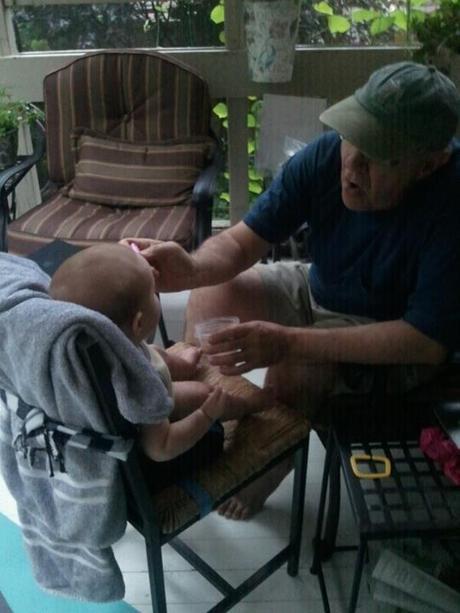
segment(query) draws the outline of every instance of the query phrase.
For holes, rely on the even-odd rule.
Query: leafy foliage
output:
[[[420,51],[416,54],[416,58],[422,61],[431,61],[441,50],[447,50],[454,53],[460,53],[460,0],[441,0],[439,8],[434,12],[423,22],[416,24],[415,29],[418,40],[422,46]]]
[[[225,19],[225,0],[140,0],[124,4],[82,5],[41,5],[15,8],[13,13],[20,51],[33,51],[61,49],[83,49],[125,47],[139,47],[212,46],[226,44],[223,26]],[[430,0],[328,0],[299,0],[300,16],[298,40],[299,44],[367,44],[401,42],[401,36],[406,34],[409,17],[413,23],[423,20],[428,6],[433,5]]]
[[[43,120],[44,116],[43,112],[33,105],[22,101],[13,101],[7,92],[5,88],[0,88],[0,139],[13,130],[15,130],[23,123],[32,123],[36,120]]]
[[[317,43],[358,45],[400,43],[407,42],[410,38],[412,25],[424,20],[426,15],[426,7],[433,3],[429,0],[356,0],[351,3],[344,0],[323,0],[319,2],[308,0],[303,0],[301,6],[301,17],[299,42],[306,44]],[[310,40],[306,39],[310,33],[308,27],[309,23],[315,23],[316,30]]]
[[[248,150],[249,160],[248,173],[249,181],[248,188],[249,204],[251,204],[260,193],[262,193],[264,186],[264,177],[255,169],[255,160],[256,144],[260,125],[259,118],[262,101],[256,97],[248,97],[248,110],[246,123],[248,128]],[[230,200],[229,191],[229,175],[226,171],[221,178],[219,194],[219,201],[216,208],[216,216],[223,218],[228,218],[228,205]],[[228,141],[227,137],[228,119],[228,112],[227,105],[223,102],[219,102],[213,107],[213,112],[220,122],[224,148],[227,149]]]
[[[124,4],[97,4],[32,6],[16,8],[13,13],[19,51],[38,51],[42,50],[138,47],[215,46],[223,44],[219,38],[222,26],[211,20],[210,16],[217,0],[140,0]]]

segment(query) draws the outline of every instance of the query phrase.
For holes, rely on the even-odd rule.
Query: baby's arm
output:
[[[256,389],[243,397],[237,393],[227,393],[225,401],[225,407],[220,418],[223,421],[234,419],[240,419],[246,415],[264,410],[273,406],[276,402],[272,386],[267,386],[262,389]],[[188,415],[202,405],[214,388],[206,383],[198,381],[181,381],[173,383],[174,397],[174,408],[170,417],[172,421],[176,421]]]
[[[186,417],[172,423],[167,419],[155,424],[146,425],[142,427],[142,445],[145,452],[150,458],[156,461],[164,461],[169,460],[183,453],[192,447],[209,429],[213,421],[220,418],[225,411],[228,395],[219,388],[216,388],[199,408]]]

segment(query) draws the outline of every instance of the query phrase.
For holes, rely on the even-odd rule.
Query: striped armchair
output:
[[[207,84],[189,68],[158,53],[130,50],[115,50],[88,54],[47,75],[44,81],[49,178],[58,187],[52,197],[15,220],[8,226],[8,251],[25,256],[57,238],[81,247],[101,242],[117,241],[130,235],[177,241],[187,249],[195,247],[210,234],[213,196],[220,158],[218,145],[210,130],[210,102]]]

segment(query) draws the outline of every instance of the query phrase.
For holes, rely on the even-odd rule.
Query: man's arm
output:
[[[267,254],[270,244],[259,236],[242,221],[227,230],[207,240],[193,255],[195,270],[196,287],[215,285],[232,279],[238,274],[254,265],[258,260]]]
[[[205,350],[212,364],[220,366],[222,373],[230,375],[240,374],[255,368],[269,366],[284,360],[303,360],[314,363],[335,363],[342,362],[368,364],[440,364],[446,359],[447,351],[441,344],[425,335],[403,320],[396,320],[362,325],[336,328],[293,328],[262,321],[247,322],[215,334],[211,337]]]
[[[374,364],[438,364],[444,362],[447,352],[441,344],[425,335],[403,320],[394,320],[347,327],[325,329],[317,328],[301,330],[304,334],[295,334],[288,330],[289,357],[301,357],[318,362],[344,362]]]
[[[189,254],[180,245],[171,241],[165,242],[149,239],[124,239],[121,243],[126,244],[135,243],[152,267],[156,278],[157,291],[170,292],[218,284],[229,280],[241,272],[249,268],[262,257],[266,254],[269,248],[269,243],[262,239],[242,221],[234,226],[206,240],[195,253]]]

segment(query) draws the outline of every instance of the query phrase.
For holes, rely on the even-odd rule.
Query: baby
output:
[[[151,267],[144,258],[126,246],[115,244],[103,244],[84,249],[66,260],[57,270],[52,278],[49,293],[52,298],[78,304],[102,313],[113,321],[135,345],[147,355],[162,378],[168,390],[174,399],[174,408],[169,418],[142,427],[142,444],[147,456],[156,461],[167,461],[189,450],[205,435],[216,420],[238,419],[248,413],[261,410],[272,404],[273,400],[264,390],[255,394],[253,401],[243,400],[198,381],[184,381],[172,383],[174,378],[187,378],[195,375],[201,350],[189,347],[182,356],[172,355],[144,342],[155,334],[160,315],[160,307],[155,291],[155,280]]]

